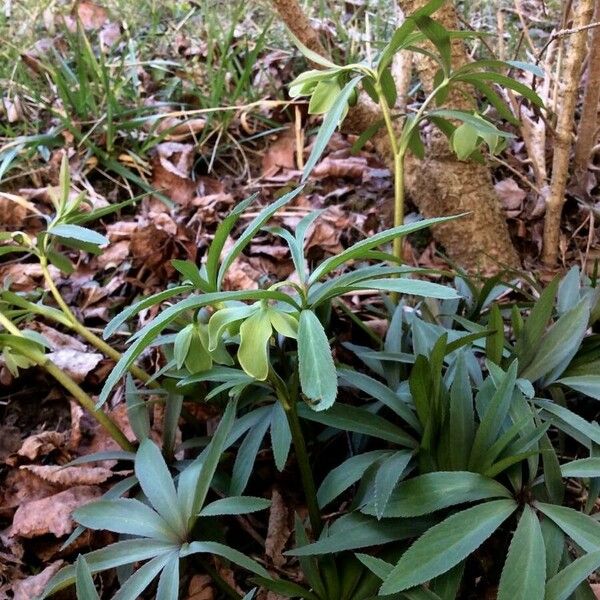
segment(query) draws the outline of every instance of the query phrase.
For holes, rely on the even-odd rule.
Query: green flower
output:
[[[249,375],[258,380],[266,380],[269,370],[269,343],[274,331],[286,337],[297,339],[298,322],[295,317],[265,303],[261,302],[253,305],[237,305],[221,309],[212,315],[208,325],[209,341],[208,349],[211,351],[223,343],[222,338],[226,330],[232,335],[239,333],[240,341],[237,356],[242,369]]]
[[[186,369],[192,374],[203,372],[211,369],[213,362],[220,364],[231,365],[233,362],[222,341],[213,348],[209,349],[209,337],[207,324],[196,321],[186,326],[177,334],[174,344],[174,356],[178,370],[185,365]]]

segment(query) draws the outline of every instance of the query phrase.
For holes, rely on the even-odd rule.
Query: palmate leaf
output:
[[[534,598],[543,598],[546,578],[545,552],[544,541],[539,521],[534,511],[529,505],[525,505],[520,519],[512,540],[501,576],[498,594],[498,600],[530,600]]]
[[[426,582],[447,571],[463,560],[474,551],[513,513],[517,506],[513,500],[503,499],[481,504],[451,516],[430,529],[411,546],[403,555],[380,589],[380,594],[394,594]]]
[[[454,505],[486,499],[502,497],[510,498],[511,494],[504,486],[494,480],[475,473],[450,471],[430,473],[416,477],[400,483],[391,496],[383,515],[385,517],[413,517],[425,515]],[[368,505],[361,510],[368,514],[375,514],[375,506]]]
[[[337,374],[330,346],[324,328],[316,315],[310,310],[303,310],[300,314],[298,333],[298,355],[299,373],[302,392],[310,401],[309,405],[316,411],[326,410],[332,406],[337,396]]]

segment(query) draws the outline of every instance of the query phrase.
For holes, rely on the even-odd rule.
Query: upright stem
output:
[[[400,151],[394,155],[394,187],[395,191],[394,214],[394,227],[401,226],[404,222],[405,186],[404,161],[404,152]],[[397,258],[399,262],[403,261],[404,256],[403,251],[403,238],[397,236],[393,241],[393,255]]]
[[[382,113],[387,133],[392,150],[394,166],[394,227],[402,225],[404,221],[404,203],[405,199],[404,184],[404,156],[405,152],[398,142],[392,119],[391,111],[386,99],[381,85],[378,82],[375,87],[379,98],[379,103]],[[399,262],[403,262],[403,249],[402,238],[398,237],[393,240],[393,255]]]
[[[70,377],[41,352],[33,349],[24,348],[20,348],[18,352],[40,367],[44,369],[75,398],[82,407],[87,410],[94,419],[104,428],[120,447],[127,451],[135,451],[134,446],[126,437],[115,422],[105,413],[102,410],[96,409],[95,404],[91,397]],[[8,331],[12,334],[19,337],[24,337],[18,328],[0,312],[0,324]]]
[[[316,486],[314,480],[305,441],[297,411],[297,399],[290,394],[285,384],[272,369],[269,377],[277,396],[283,407],[288,420],[305,496],[312,530],[316,539],[322,531],[322,520],[317,498]]]

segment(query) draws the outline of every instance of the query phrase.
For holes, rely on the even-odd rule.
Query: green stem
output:
[[[394,207],[394,227],[401,226],[404,222],[405,190],[404,153],[401,149],[394,157],[394,190],[395,194]],[[397,259],[399,263],[403,262],[404,257],[403,250],[403,237],[396,237],[393,241],[393,256]]]
[[[394,227],[402,225],[404,221],[404,203],[405,199],[404,186],[404,159],[405,151],[398,141],[394,127],[390,108],[385,97],[381,84],[377,83],[375,87],[379,98],[379,103],[382,113],[387,133],[393,153],[394,171]],[[393,240],[393,254],[400,264],[403,260],[403,251],[402,238],[398,237]]]
[[[48,269],[47,261],[43,256],[40,260],[41,269],[46,283],[55,301],[68,320],[70,328],[101,352],[116,362],[121,359],[121,354],[101,338],[92,332],[80,322],[64,300],[54,282]],[[159,383],[152,380],[151,376],[142,369],[132,364],[128,370],[137,378],[149,386],[156,389],[160,387]]]
[[[283,407],[289,424],[307,505],[312,530],[315,538],[319,536],[322,530],[322,520],[317,498],[317,494],[305,440],[297,410],[297,400],[289,392],[285,384],[277,374],[271,369],[269,377],[277,396]]]
[[[135,452],[135,447],[126,437],[115,422],[107,415],[103,411],[96,409],[95,404],[91,397],[70,377],[41,352],[37,351],[33,349],[19,348],[19,353],[40,367],[44,369],[75,398],[80,405],[91,414],[91,415],[109,434],[120,447],[127,451]],[[0,312],[0,322],[8,332],[19,337],[24,337],[18,328],[4,315]]]

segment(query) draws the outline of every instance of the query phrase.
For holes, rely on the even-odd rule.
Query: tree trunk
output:
[[[425,217],[452,215],[467,211],[470,216],[435,227],[433,232],[435,237],[443,246],[451,259],[470,272],[496,273],[506,267],[519,267],[519,259],[510,239],[501,206],[493,187],[489,168],[469,162],[460,162],[455,158],[442,134],[433,133],[430,137],[429,151],[426,159],[421,161],[409,155],[406,161],[406,182],[408,194]],[[273,0],[273,4],[292,33],[307,46],[322,55],[325,51],[296,0]],[[379,108],[363,93],[357,105],[350,110],[343,125],[345,130],[354,133],[361,133],[374,123],[381,120]],[[420,78],[426,91],[432,89],[435,72],[434,62],[419,55],[416,63]],[[383,128],[371,139],[379,155],[390,165],[393,159],[390,144]],[[476,104],[465,93],[457,90],[450,94],[447,106],[457,109],[474,109]],[[448,29],[456,29],[456,15],[453,8],[447,6],[435,15]],[[463,43],[455,42],[453,46],[453,59],[455,66],[464,64],[468,59]],[[398,0],[406,15],[425,4],[425,0]]]
[[[574,180],[583,193],[587,193],[587,173],[598,131],[598,113],[600,101],[600,27],[595,27],[591,33],[588,73],[575,150],[574,167]],[[594,22],[600,21],[600,0],[596,0]]]
[[[424,160],[420,161],[412,157],[407,162],[407,185],[409,194],[426,217],[468,212],[470,216],[439,227],[436,235],[451,257],[469,270],[480,269],[487,273],[499,271],[504,267],[519,267],[519,259],[510,239],[501,204],[495,192],[489,167],[472,162],[458,161],[444,136],[436,130],[429,132],[428,151]],[[433,88],[435,75],[440,67],[434,60],[422,54],[417,54],[414,58],[419,76],[424,89],[428,94]],[[448,98],[444,108],[471,111],[477,108],[474,92],[462,88],[454,88]],[[456,12],[452,2],[447,2],[433,17],[449,30],[458,30]],[[455,70],[470,61],[463,42],[455,39],[452,44],[452,65]],[[397,0],[401,8],[407,16],[426,4],[426,0]]]
[[[574,8],[575,13],[573,27],[576,32],[571,35],[559,83],[559,99],[558,116],[555,137],[551,184],[549,196],[547,200],[543,242],[543,259],[545,264],[551,266],[555,265],[558,257],[561,219],[569,170],[569,161],[572,143],[574,119],[583,62],[584,62],[588,32],[585,28],[590,23],[594,8],[594,0],[579,0]]]

